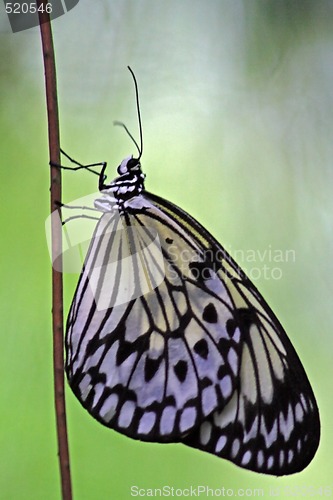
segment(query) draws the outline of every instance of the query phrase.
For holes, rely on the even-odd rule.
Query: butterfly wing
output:
[[[212,236],[190,216],[177,207],[151,194],[157,206],[181,225],[192,235],[199,235],[199,240],[206,249],[205,256],[209,255],[204,267],[214,264],[215,275],[220,281],[219,287],[228,294],[232,307],[232,319],[226,318],[230,337],[239,340],[237,344],[237,363],[230,362],[231,366],[237,367],[237,386],[227,404],[207,417],[196,430],[183,439],[184,443],[232,461],[238,465],[259,472],[281,475],[297,472],[306,467],[312,459],[318,447],[320,436],[319,413],[313,392],[303,367],[290,341],[278,320],[258,291],[233,260]],[[230,346],[226,345],[221,350],[221,354],[224,358]],[[204,280],[204,285],[209,287],[209,280]]]
[[[240,466],[259,472],[281,475],[301,471],[312,460],[319,443],[319,432],[320,428],[318,411],[313,393],[303,368],[296,353],[277,320],[264,304],[260,304],[262,298],[244,294],[248,306],[234,310],[235,323],[241,331],[242,351],[238,375],[238,385],[227,405],[207,418],[196,431],[192,433],[184,440],[186,444],[228,459]]]
[[[154,195],[146,193],[128,202],[126,212],[120,217],[111,212],[104,214],[97,226],[76,291],[68,319],[66,341],[67,357],[66,370],[70,385],[85,408],[103,424],[136,439],[152,441],[179,441],[229,459],[244,467],[269,473],[284,474],[300,470],[311,460],[319,442],[319,417],[313,393],[298,357],[281,326],[258,292],[214,238],[194,219],[176,206]]]
[[[120,218],[110,213],[104,214],[97,226],[73,302],[67,324],[67,373],[71,387],[79,399],[92,415],[104,424],[132,437],[153,441],[176,441],[199,425],[202,420],[217,408],[225,406],[236,388],[241,349],[239,337],[233,340],[228,329],[228,319],[232,320],[232,302],[216,277],[210,279],[210,289],[194,278],[188,262],[196,263],[203,254],[203,246],[194,240],[174,221],[152,204],[148,203],[145,211],[129,213]],[[163,274],[153,245],[157,232],[164,265]],[[142,277],[148,278],[151,286],[145,290]],[[153,267],[158,269],[157,276],[148,276]],[[129,276],[133,285],[141,283],[138,290],[127,281]],[[180,254],[187,259],[180,263],[177,258]],[[108,301],[100,307],[99,297]],[[130,292],[125,301],[126,290]]]

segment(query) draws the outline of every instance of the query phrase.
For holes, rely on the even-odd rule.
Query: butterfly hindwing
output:
[[[135,439],[164,442],[181,442],[227,459],[243,467],[259,472],[280,475],[301,471],[311,460],[318,446],[320,428],[318,411],[312,390],[300,361],[281,325],[258,291],[216,240],[191,216],[173,204],[143,190],[143,177],[138,160],[126,159],[119,168],[120,176],[103,191],[104,197],[94,204],[104,212],[95,230],[67,321],[66,347],[67,355],[66,370],[70,385],[83,406],[101,423]]]
[[[213,262],[221,282],[220,287],[228,292],[232,305],[233,320],[229,319],[229,331],[233,328],[240,339],[241,350],[237,374],[237,386],[229,402],[204,420],[198,429],[185,438],[184,442],[189,445],[228,459],[241,466],[260,472],[280,475],[287,474],[301,470],[311,461],[319,443],[319,417],[315,398],[302,365],[291,343],[279,322],[256,288],[252,284],[233,260],[210,234],[192,218],[177,207],[158,198],[158,203],[166,206],[166,210],[175,212],[178,223],[182,220],[189,228],[189,234],[200,234],[199,240],[208,244],[210,249],[209,255],[217,256]],[[221,352],[222,356],[228,350],[226,345]]]
[[[194,271],[203,266],[204,249],[202,243],[188,236],[180,226],[158,207],[147,201],[145,211],[127,215],[126,229],[119,227],[110,214],[104,214],[96,229],[70,313],[67,328],[67,371],[71,387],[87,410],[104,424],[133,437],[146,440],[177,441],[200,424],[203,419],[228,402],[236,387],[241,352],[240,336],[233,326],[232,302],[223,284],[214,271],[208,268],[210,279],[204,279]],[[110,282],[119,285],[112,287],[114,291],[124,286],[124,258],[131,256],[132,274],[140,274],[134,269],[140,265],[138,254],[151,261],[142,263],[144,268],[151,271],[155,251],[143,253],[142,248],[148,248],[147,241],[152,243],[158,231],[164,264],[164,276],[159,285],[142,295],[135,297],[136,289],[126,302],[101,309],[96,306],[96,296],[105,294]],[[135,242],[130,252],[121,250],[128,245],[128,228],[135,233]],[[109,273],[105,264],[116,260],[116,264]],[[95,275],[97,292],[91,284],[93,271]],[[184,256],[181,264],[175,257]],[[159,230],[163,219],[163,231]]]
[[[281,475],[302,470],[312,458],[319,442],[319,424],[316,403],[305,373],[291,345],[282,345],[279,334],[274,329],[275,325],[270,325],[261,320],[259,315],[255,315],[244,309],[239,311],[243,343],[242,353],[238,379],[239,383],[228,404],[205,420],[197,430],[184,440],[186,444],[228,459],[241,466],[259,472]]]

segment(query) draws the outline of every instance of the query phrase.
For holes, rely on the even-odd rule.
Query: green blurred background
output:
[[[281,498],[296,496],[321,498],[331,496],[333,459],[332,396],[332,338],[333,148],[333,2],[328,0],[178,0],[96,1],[81,0],[73,10],[53,22],[57,67],[62,148],[84,163],[107,160],[111,179],[120,160],[136,150],[122,129],[113,127],[113,120],[124,120],[134,135],[138,136],[133,84],[126,65],[133,67],[139,83],[144,134],[143,168],[147,175],[146,188],[180,205],[203,223],[249,272],[285,327],[304,364],[315,393],[321,413],[322,439],[315,459],[303,473],[279,479],[245,471],[228,462],[181,445],[147,444],[133,441],[96,423],[67,390],[68,418],[74,497],[79,500],[132,498],[130,487],[150,488],[203,486],[229,489],[229,496],[237,496],[239,488],[249,489],[244,496],[270,497],[274,491]],[[0,23],[1,231],[1,352],[0,499],[60,499],[53,402],[50,265],[43,226],[49,210],[49,175],[44,80],[38,28],[12,35],[4,13]],[[84,172],[64,174],[64,202],[96,191],[96,178]],[[65,315],[69,307],[77,276],[65,275]],[[276,263],[272,256],[292,248],[296,259]],[[279,269],[279,280],[273,272],[263,274],[263,266]]]

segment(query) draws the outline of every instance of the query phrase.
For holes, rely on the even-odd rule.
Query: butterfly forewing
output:
[[[115,232],[106,230],[104,219],[109,213],[102,216],[92,241],[68,320],[67,343],[67,371],[72,388],[88,411],[103,423],[135,438],[150,440],[177,440],[199,425],[202,420],[216,409],[225,405],[236,388],[241,353],[240,336],[229,324],[233,318],[233,305],[224,285],[213,270],[208,267],[209,279],[193,275],[204,262],[204,249],[202,242],[190,237],[183,228],[159,208],[147,200],[145,213],[126,213],[127,222],[120,231],[110,216],[110,226]],[[141,264],[147,272],[156,266],[154,252],[147,253],[145,259],[136,258],[153,238],[157,231],[164,265],[164,278],[158,285],[150,279],[151,289],[143,294],[140,288],[137,298],[133,294],[123,303],[100,307],[100,296],[106,294],[109,299],[123,294],[118,289],[130,288],[124,276],[124,255],[132,265],[132,275],[139,274],[135,269]],[[128,230],[137,234],[132,240],[131,260],[122,249],[128,245]],[[117,265],[106,271],[107,263],[115,263],[114,255],[118,256]],[[91,286],[91,269],[94,273],[94,286]],[[119,232],[122,237],[115,236]]]
[[[68,317],[66,341],[67,357],[66,369],[70,385],[78,398],[91,415],[105,425],[136,439],[165,442],[181,441],[188,445],[230,460],[243,467],[260,472],[281,475],[300,471],[311,461],[319,442],[319,417],[314,395],[299,359],[282,327],[258,291],[214,238],[193,218],[175,205],[143,190],[137,162],[135,173],[130,171],[125,160],[121,165],[121,174],[95,205],[105,211],[96,227]],[[126,173],[126,184],[120,181]]]

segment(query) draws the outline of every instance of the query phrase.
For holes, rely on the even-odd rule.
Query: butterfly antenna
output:
[[[135,139],[128,129],[126,125],[122,122],[118,121],[114,121],[113,124],[116,126],[122,126],[125,130],[129,137],[131,138],[135,145],[138,150],[139,154],[139,160],[141,156],[141,151]]]
[[[143,140],[142,127],[140,110],[139,97],[138,87],[136,78],[134,73],[132,69],[128,65],[128,69],[132,75],[135,87],[136,101],[139,127],[140,141],[140,148],[138,148],[139,152],[139,159],[141,158],[143,151]]]
[[[143,139],[142,126],[140,110],[139,99],[138,87],[136,78],[132,69],[128,66],[128,68],[132,75],[135,87],[136,99],[137,110],[139,127],[140,141],[140,148],[137,142],[124,123],[119,121],[114,121],[113,124],[117,126],[122,126],[125,130],[128,135],[134,143],[139,153],[138,161],[141,157],[143,152]]]

